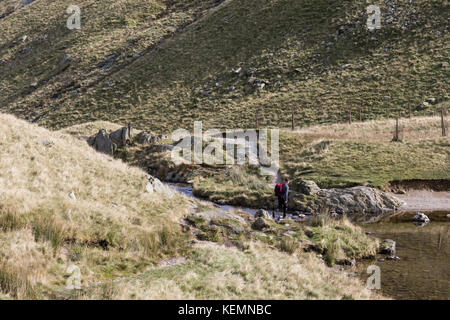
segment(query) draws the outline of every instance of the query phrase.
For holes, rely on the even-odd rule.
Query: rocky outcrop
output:
[[[117,149],[117,145],[112,141],[110,137],[107,133],[105,129],[101,129],[95,136],[91,137],[87,141],[89,145],[93,147],[96,151],[104,153],[112,156],[116,150]]]
[[[324,213],[347,214],[357,213],[370,214],[379,214],[395,210],[404,203],[400,200],[382,191],[369,187],[360,186],[356,187],[343,189],[323,189],[312,196],[304,196],[306,195],[294,192],[290,200],[290,204],[294,209],[302,212],[317,213]]]
[[[308,195],[313,195],[317,193],[321,190],[314,181],[308,180],[303,180],[299,183],[298,187],[298,191],[303,194]]]
[[[117,130],[109,134],[109,136],[112,142],[116,144],[118,147],[122,147],[127,145],[131,143],[133,135],[132,128],[131,124],[128,124],[128,126]]]

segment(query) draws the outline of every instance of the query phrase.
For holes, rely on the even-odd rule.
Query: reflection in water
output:
[[[450,268],[449,218],[445,217],[448,212],[427,213],[432,222],[421,227],[411,223],[412,213],[397,214],[378,223],[363,225],[367,232],[375,232],[374,236],[383,239],[391,239],[396,241],[397,247],[396,255],[400,257],[401,261],[364,261],[359,264],[359,271],[361,276],[365,281],[369,275],[366,272],[367,267],[372,264],[378,265],[381,269],[381,290],[384,295],[397,299],[450,299]]]

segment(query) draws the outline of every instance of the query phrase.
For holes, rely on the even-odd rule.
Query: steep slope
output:
[[[64,288],[67,267],[73,263],[80,268],[84,283],[104,281],[116,277],[138,273],[166,256],[172,256],[186,249],[184,235],[179,231],[178,221],[187,211],[187,203],[179,194],[169,198],[162,194],[146,192],[146,175],[141,170],[128,167],[121,162],[97,153],[81,141],[65,134],[53,133],[10,116],[0,114],[0,291],[19,298],[43,297],[49,289],[50,293],[56,288]]]
[[[56,3],[40,0],[2,20],[0,24],[0,37],[6,40],[0,51],[2,82],[2,108],[28,119],[39,121],[49,127],[60,127],[92,120],[131,121],[142,127],[165,128],[190,127],[193,120],[204,120],[206,126],[224,127],[289,126],[291,109],[295,108],[296,121],[301,124],[347,121],[351,117],[364,120],[382,118],[396,114],[432,115],[438,107],[422,102],[428,98],[435,98],[437,102],[447,101],[449,88],[448,45],[448,1],[378,1],[382,18],[380,30],[369,31],[366,26],[367,16],[366,9],[373,1],[289,0],[258,1],[252,0],[216,2],[210,1],[116,1],[106,6],[98,6],[88,1],[81,1],[85,26],[73,33],[64,27],[66,1]],[[59,72],[58,66],[68,54],[73,61],[66,70]],[[15,44],[24,34],[29,34],[30,43]],[[31,22],[24,30],[23,23],[26,18]],[[139,58],[131,58],[136,53],[142,54]],[[36,19],[38,8],[41,19]]]
[[[75,97],[80,94],[76,91],[81,87],[89,87],[137,59],[194,20],[217,2],[192,0],[186,1],[138,0],[116,1],[102,3],[91,0],[78,1],[77,5],[81,11],[81,29],[68,30],[66,22],[70,15],[65,10],[74,3],[67,1],[38,0],[23,8],[15,11],[0,20],[0,106],[9,106],[8,110],[23,118],[37,121],[50,110],[56,110],[63,104],[58,98],[65,93]]]

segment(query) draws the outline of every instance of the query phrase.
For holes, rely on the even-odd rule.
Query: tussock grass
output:
[[[220,201],[231,204],[253,207],[264,207],[268,206],[271,200],[272,190],[268,185],[273,177],[261,175],[258,167],[252,166],[235,166],[229,167],[206,176],[197,176],[194,180],[193,187],[193,191],[195,195],[206,198],[212,201]]]
[[[209,243],[197,245],[186,263],[167,269],[154,268],[138,278],[115,284],[111,299],[190,299],[194,300],[203,299],[343,299],[344,297],[352,299],[377,299],[381,296],[362,287],[359,279],[350,277],[346,274],[333,272],[329,269],[316,257],[312,254],[291,255],[271,249],[265,245],[252,243],[248,249],[244,252],[235,248],[229,248]],[[104,290],[100,288],[91,293],[94,297],[101,297]]]
[[[312,242],[319,245],[323,250],[324,259],[329,266],[333,266],[336,260],[353,259],[358,259],[372,257],[377,253],[378,247],[378,241],[368,238],[360,227],[353,224],[345,217],[340,220],[335,220],[326,215],[320,215],[312,218],[307,222],[308,228],[306,233]]]
[[[19,298],[25,296],[22,282],[14,284],[14,274],[19,274],[23,281],[33,287],[49,287],[50,291],[64,285],[64,271],[74,260],[82,271],[84,283],[117,277],[123,274],[133,274],[165,257],[182,253],[186,250],[187,238],[179,229],[178,222],[187,210],[187,200],[176,194],[170,199],[156,193],[150,194],[145,191],[146,175],[140,169],[128,167],[120,161],[97,153],[84,142],[62,133],[54,133],[0,113],[0,147],[2,151],[0,158],[0,221],[1,263],[5,281],[12,284],[2,286],[4,292]],[[71,191],[76,195],[76,201],[68,196]]]

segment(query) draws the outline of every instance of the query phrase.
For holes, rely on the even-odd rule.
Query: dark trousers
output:
[[[278,196],[278,209],[281,211],[283,211],[283,215],[285,218],[287,210],[287,206],[286,202],[283,198],[283,197]]]

